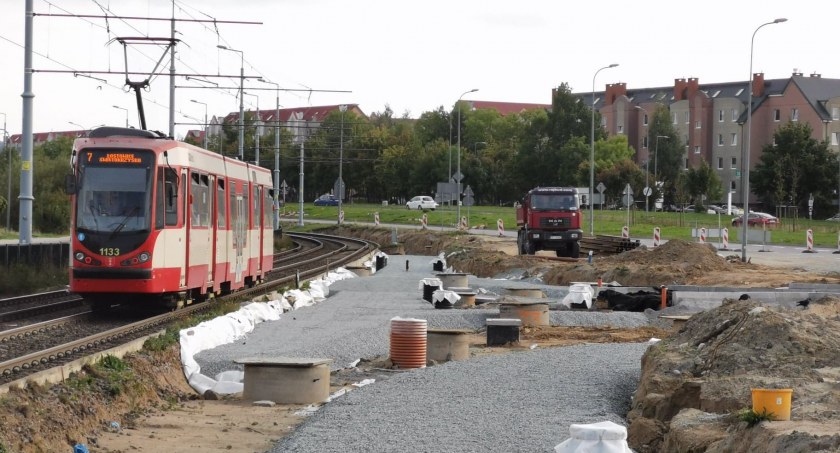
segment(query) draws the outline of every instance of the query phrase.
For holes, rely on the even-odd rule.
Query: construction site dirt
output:
[[[471,356],[516,353],[534,344],[545,348],[596,342],[644,342],[655,336],[663,341],[649,348],[641,363],[641,380],[627,417],[630,446],[638,452],[840,451],[840,297],[826,297],[803,306],[787,307],[763,305],[759,300],[727,301],[717,308],[692,315],[678,330],[653,327],[630,329],[567,327],[523,328],[521,344],[487,349],[480,334],[471,338]],[[177,348],[163,354],[137,353],[128,358],[137,378],[115,398],[107,384],[20,389],[0,397],[0,440],[14,452],[63,451],[76,440],[95,446],[95,452],[170,451],[174,439],[178,439],[178,451],[265,451],[303,420],[302,406],[286,405],[258,409],[238,399],[204,400],[195,395],[183,378]],[[391,231],[368,228],[340,228],[331,232],[376,241],[390,254],[435,255],[446,252],[449,267],[481,277],[514,274],[540,278],[544,283],[558,285],[599,280],[630,286],[693,285],[748,287],[780,287],[793,282],[840,283],[840,274],[807,272],[801,266],[777,267],[740,262],[736,257],[727,260],[709,246],[673,240],[655,249],[640,248],[593,261],[563,262],[541,252],[535,256],[518,256],[514,239],[462,234],[441,234],[424,231],[401,232],[399,244],[391,246]],[[751,426],[737,415],[750,406],[750,388],[793,388],[791,420],[765,422]],[[333,372],[331,390],[337,390],[366,377],[388,379],[390,364],[385,356],[364,358],[352,375]],[[108,420],[122,420],[120,427],[102,423]]]

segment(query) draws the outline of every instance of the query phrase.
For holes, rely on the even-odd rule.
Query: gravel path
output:
[[[317,452],[464,451],[549,451],[568,436],[569,424],[609,420],[621,424],[638,381],[640,359],[647,344],[596,344],[489,356],[462,362],[452,362],[424,369],[393,373],[390,378],[353,391],[322,407],[289,437],[272,450]],[[486,318],[498,317],[498,309],[436,310],[422,299],[422,290],[417,287],[421,278],[433,276],[430,256],[391,256],[388,265],[372,277],[343,280],[331,285],[329,297],[316,305],[287,313],[281,320],[259,324],[251,334],[237,342],[200,353],[196,358],[206,376],[241,367],[232,362],[238,358],[280,356],[333,358],[332,369],[344,368],[357,359],[388,355],[389,320],[396,316],[427,319],[429,328],[483,328]],[[635,327],[652,323],[643,313],[606,313],[571,311],[551,311],[551,325]],[[470,277],[470,286],[501,294],[503,288],[523,283]],[[549,297],[561,297],[564,291],[546,287]]]

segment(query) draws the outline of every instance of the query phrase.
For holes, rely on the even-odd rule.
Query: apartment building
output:
[[[662,105],[668,109],[671,122],[685,148],[684,169],[697,167],[703,159],[716,171],[723,186],[733,192],[733,201],[743,203],[742,182],[742,158],[744,149],[749,95],[749,81],[710,84],[701,84],[697,78],[678,78],[672,87],[630,89],[623,83],[607,84],[604,91],[595,93],[595,107],[601,114],[603,127],[609,135],[625,134],[628,142],[636,151],[635,160],[641,165],[655,154],[656,138],[647,136],[653,113]],[[789,121],[807,122],[811,127],[815,139],[828,141],[831,150],[840,153],[840,79],[827,79],[816,73],[806,76],[796,71],[787,79],[765,79],[763,73],[753,74],[752,123],[750,150],[750,168],[755,166],[765,145],[772,144],[774,131]],[[592,103],[592,93],[576,93],[586,103]]]

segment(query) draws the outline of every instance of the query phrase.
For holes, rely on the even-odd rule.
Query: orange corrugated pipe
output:
[[[667,287],[663,285],[660,287],[661,291],[661,309],[665,309],[667,305]]]

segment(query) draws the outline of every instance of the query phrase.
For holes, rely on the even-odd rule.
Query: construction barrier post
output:
[[[375,226],[379,226],[380,224],[380,216],[378,212],[375,212],[374,215],[374,220]]]
[[[838,232],[837,249],[833,254],[840,254],[840,232]]]
[[[502,219],[498,219],[497,222],[497,227],[499,236],[502,237],[504,234],[504,224]]]
[[[729,240],[728,235],[728,228],[723,228],[722,233],[722,250],[729,250],[728,245]]]
[[[339,224],[343,224],[344,222],[344,211],[342,210],[340,211],[339,212]]]
[[[626,225],[622,227],[622,238],[629,238],[629,227]]]
[[[808,229],[806,232],[806,250],[802,252],[805,253],[816,253],[816,252],[813,248],[813,233],[812,229]]]
[[[667,306],[667,287],[663,285],[661,287],[660,285],[661,295],[661,309],[665,309]]]
[[[703,244],[706,242],[706,228],[704,227],[699,229],[699,241],[702,245]]]
[[[661,231],[659,227],[655,227],[654,229],[653,240],[653,246],[654,248],[659,246],[661,242]]]

